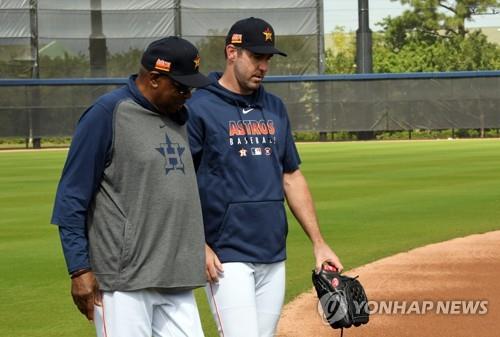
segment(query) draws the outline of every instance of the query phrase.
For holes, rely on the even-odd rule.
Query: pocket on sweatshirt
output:
[[[230,203],[226,211],[222,225],[219,230],[219,236],[215,244],[215,249],[221,253],[224,260],[235,260],[265,263],[277,262],[275,261],[285,259],[285,250],[286,238],[288,231],[285,208],[282,201],[263,201],[257,202]]]
[[[134,232],[134,228],[132,224],[127,220],[126,220],[123,226],[122,247],[120,258],[120,268],[119,272],[124,271],[127,267],[130,261],[132,254],[131,249],[132,251],[132,245],[131,243]]]

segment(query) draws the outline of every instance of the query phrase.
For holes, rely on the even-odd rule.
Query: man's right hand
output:
[[[223,267],[220,261],[214,251],[206,244],[205,245],[206,267],[206,271],[207,281],[211,283],[216,282],[218,282],[220,272],[221,273],[223,273]]]
[[[72,283],[71,292],[73,300],[80,312],[86,316],[88,320],[93,321],[94,317],[94,305],[101,306],[102,302],[101,293],[97,281],[93,272],[90,271],[72,279]]]

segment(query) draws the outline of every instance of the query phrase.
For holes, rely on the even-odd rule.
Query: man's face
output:
[[[191,88],[186,87],[167,76],[158,74],[155,80],[157,85],[154,91],[155,92],[154,96],[153,103],[162,113],[171,114],[178,112],[182,107],[187,99],[191,98]]]
[[[235,78],[241,90],[241,94],[249,94],[258,89],[269,69],[269,62],[273,55],[271,54],[256,54],[248,50],[239,48],[235,48],[234,53],[234,72]]]

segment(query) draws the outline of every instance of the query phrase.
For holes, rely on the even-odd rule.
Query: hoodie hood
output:
[[[265,91],[262,85],[251,95],[246,96],[235,93],[227,89],[222,86],[218,82],[222,76],[222,72],[211,72],[208,77],[213,82],[204,88],[197,89],[201,91],[205,90],[210,92],[216,95],[225,101],[233,105],[240,107],[251,107],[263,109],[262,108],[264,105],[263,99],[265,95]],[[251,100],[245,98],[247,97]]]

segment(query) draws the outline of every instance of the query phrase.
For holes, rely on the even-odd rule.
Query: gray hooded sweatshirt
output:
[[[102,97],[84,113],[77,127],[57,192],[52,222],[59,225],[63,247],[69,272],[90,266],[95,274],[101,289],[107,291],[127,291],[151,288],[178,290],[190,289],[205,285],[204,237],[201,211],[195,175],[183,116],[179,114],[177,120],[158,114],[155,109],[140,93],[134,83],[135,77],[131,77],[127,86],[116,90]]]

